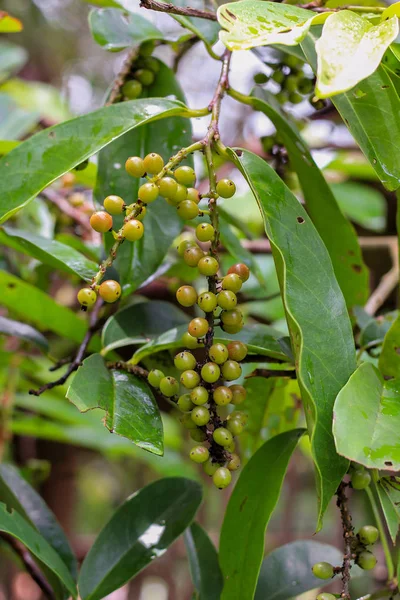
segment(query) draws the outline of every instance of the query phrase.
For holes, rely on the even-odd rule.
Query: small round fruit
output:
[[[223,198],[230,198],[234,195],[236,191],[236,187],[234,182],[232,180],[226,179],[222,179],[217,183],[216,188],[217,194]]]
[[[240,325],[243,321],[243,316],[242,312],[238,309],[235,309],[231,310],[226,310],[222,311],[220,316],[221,320],[224,325],[233,326]]]
[[[194,369],[197,363],[196,359],[193,354],[187,351],[184,351],[177,354],[174,359],[174,364],[177,369],[181,371],[190,370]]]
[[[154,57],[150,56],[144,58],[141,62],[141,63],[145,68],[150,70],[155,74],[159,73],[160,68],[160,64],[158,60]]]
[[[242,282],[246,282],[248,279],[250,275],[250,271],[248,267],[243,263],[237,263],[229,268],[228,270],[228,274],[235,274],[239,276],[242,281]]]
[[[243,411],[235,411],[230,414],[230,419],[233,420],[239,420],[244,426],[247,422],[248,418],[248,414]]]
[[[237,405],[241,404],[245,401],[247,393],[245,388],[243,386],[236,384],[235,384],[231,386],[230,387],[233,396],[232,399],[232,404]]]
[[[148,69],[138,69],[134,74],[135,79],[137,79],[143,86],[147,86],[151,85],[154,81],[155,77],[154,73]],[[153,172],[157,172],[159,171],[155,171]],[[147,171],[150,172],[152,171]]]
[[[265,73],[259,72],[261,73],[256,73],[253,77],[254,82],[259,85],[267,83],[269,81],[269,77]]]
[[[131,219],[124,224],[122,229],[122,233],[123,237],[129,241],[133,242],[138,240],[142,238],[144,233],[144,227],[140,220],[135,219]]]
[[[196,188],[190,187],[188,188],[187,189],[187,199],[191,200],[197,204],[200,202],[200,195],[199,191]]]
[[[194,405],[192,401],[191,402],[191,397],[189,393],[187,393],[180,396],[177,402],[178,407],[181,412],[186,412],[191,411],[194,407]]]
[[[173,197],[171,198],[172,204],[176,206],[183,201],[188,199],[190,200],[188,197],[187,188],[183,185],[179,183],[177,185],[176,191]]]
[[[191,286],[185,285],[178,288],[176,295],[177,300],[181,306],[187,307],[191,307],[196,303],[197,299],[197,291]]]
[[[131,80],[126,81],[122,88],[122,94],[127,98],[132,100],[138,98],[142,92],[142,85],[140,81],[135,79]]]
[[[322,593],[317,596],[316,600],[337,600],[337,597],[334,595],[330,593]]]
[[[361,542],[365,545],[373,545],[378,541],[379,537],[379,532],[377,528],[373,526],[369,525],[364,525],[366,526],[361,527],[358,533],[359,538]]]
[[[334,569],[332,565],[330,563],[326,562],[320,562],[315,564],[314,564],[312,568],[312,571],[315,577],[319,579],[327,580],[332,578],[334,574]]]
[[[150,174],[155,174],[159,173],[162,169],[164,165],[164,160],[159,154],[155,153],[147,154],[143,160],[145,169],[145,171]]]
[[[165,377],[164,373],[161,370],[157,369],[152,369],[149,373],[147,378],[150,385],[155,388],[159,388],[161,380]]]
[[[241,288],[243,283],[239,276],[240,275],[234,274],[236,273],[232,273],[227,275],[222,279],[222,289],[225,290],[229,290],[235,293],[237,293]]]
[[[72,206],[78,207],[83,205],[86,201],[86,197],[84,193],[80,192],[75,192],[69,196],[68,200]]]
[[[200,273],[201,274],[207,277],[213,276],[217,273],[219,268],[219,264],[217,260],[213,257],[209,256],[205,256],[200,259],[197,265]]]
[[[124,200],[120,197],[116,195],[108,195],[104,200],[103,204],[106,211],[112,215],[117,215],[122,213],[125,206]]]
[[[371,480],[371,476],[369,472],[365,470],[354,470],[351,476],[351,484],[354,489],[359,490],[366,489],[370,484]]]
[[[205,292],[199,295],[197,302],[199,307],[206,313],[208,313],[213,312],[217,305],[217,298],[215,294],[211,292]]]
[[[95,304],[97,297],[97,295],[95,291],[90,288],[83,288],[78,292],[77,297],[79,304],[84,307],[89,308]]]
[[[226,333],[233,334],[240,332],[243,327],[244,324],[243,321],[242,322],[237,324],[238,325],[232,325],[222,324],[221,327]]]
[[[217,364],[212,362],[209,362],[202,366],[201,375],[203,380],[208,383],[215,383],[220,377],[220,372],[221,374],[220,368]]]
[[[220,428],[215,429],[213,433],[213,438],[216,443],[221,446],[224,447],[228,446],[233,440],[233,437],[231,433],[227,428],[223,427],[218,427]]]
[[[179,384],[177,380],[173,377],[169,376],[162,378],[160,382],[159,388],[162,394],[167,397],[171,397],[175,395],[179,392]]]
[[[189,455],[192,461],[199,464],[205,463],[209,458],[210,454],[209,455],[209,450],[203,446],[197,446],[193,448],[192,449]]]
[[[228,463],[227,468],[231,471],[235,471],[239,469],[241,465],[240,457],[237,454],[233,453],[231,454],[231,458]]]
[[[180,202],[177,207],[177,211],[180,217],[184,220],[191,220],[198,216],[199,210],[198,205],[194,202],[187,199]]]
[[[176,194],[177,188],[177,182],[171,177],[166,176],[160,179],[157,183],[159,189],[159,193],[162,197],[167,198],[172,197]]]
[[[243,342],[239,341],[233,341],[228,343],[227,348],[229,354],[229,358],[236,361],[241,361],[247,356],[248,348]]]
[[[215,343],[210,347],[209,354],[209,358],[214,362],[219,365],[224,363],[228,358],[228,350],[226,346],[224,344],[220,343]]]
[[[128,174],[134,177],[138,178],[143,177],[146,171],[145,168],[144,163],[142,158],[133,156],[129,157],[125,163],[125,168]]]
[[[218,463],[213,462],[211,458],[209,458],[207,462],[204,463],[203,468],[204,472],[209,476],[213,476],[219,467]]]
[[[188,333],[192,336],[196,338],[200,338],[205,336],[208,331],[209,325],[206,319],[198,317],[189,322],[188,329]]]
[[[135,203],[130,207],[129,213],[127,210],[127,215],[129,216],[130,214],[135,213],[135,219],[142,222],[146,214],[147,210],[146,206],[141,204]]]
[[[208,402],[209,394],[205,387],[201,386],[195,386],[197,387],[193,388],[190,394],[190,398],[192,403],[199,406],[206,404]]]
[[[185,428],[191,431],[197,430],[197,426],[192,419],[191,414],[192,413],[185,413],[180,417],[180,421]]]
[[[180,377],[180,381],[182,385],[188,389],[192,389],[199,385],[200,381],[200,377],[198,373],[191,369],[190,369],[183,371],[183,372]]]
[[[235,308],[237,304],[237,298],[235,293],[229,290],[222,290],[217,297],[218,306],[225,310],[231,310]]]
[[[105,233],[112,229],[113,224],[113,220],[111,215],[104,211],[97,211],[91,215],[90,220],[90,224],[92,228],[97,232],[101,233]]]
[[[199,347],[201,347],[201,345],[197,338],[193,336],[188,332],[185,332],[182,337],[182,343],[186,348],[191,349],[195,349]]]
[[[197,239],[202,242],[207,242],[212,240],[214,236],[215,232],[214,228],[211,224],[207,223],[200,223],[196,228],[195,232],[196,234]]]
[[[121,286],[117,281],[113,280],[106,280],[100,285],[99,290],[99,294],[104,301],[108,303],[112,303],[117,301],[121,295]]]
[[[207,434],[201,429],[196,427],[196,428],[191,430],[190,433],[190,438],[197,442],[202,442],[206,440],[207,438]]]
[[[192,247],[197,247],[196,241],[188,239],[184,239],[179,243],[177,247],[177,251],[180,256],[184,256],[184,252],[189,248]]]
[[[155,47],[155,43],[153,40],[149,40],[142,43],[139,48],[139,55],[143,57],[148,57],[149,55],[150,57],[153,52]]]
[[[235,448],[236,448],[234,439],[232,442],[224,448],[229,452],[231,453],[235,452]]]
[[[206,407],[202,406],[198,406],[193,409],[191,413],[191,417],[193,421],[196,425],[201,427],[205,425],[209,422],[210,418],[210,413],[208,409]]]
[[[230,472],[227,468],[223,467],[219,467],[215,472],[213,476],[213,482],[215,486],[219,489],[223,489],[227,487],[228,487],[231,482],[232,477]]]
[[[227,428],[232,434],[235,437],[239,435],[243,432],[244,426],[242,422],[238,419],[229,419],[227,426]]]
[[[184,261],[188,266],[193,267],[193,268],[197,266],[199,262],[204,256],[204,252],[197,246],[189,246],[184,252],[183,257]]]
[[[151,203],[156,200],[159,194],[158,188],[156,184],[151,182],[149,182],[140,186],[138,192],[138,198],[145,204]]]
[[[374,568],[376,566],[377,560],[373,553],[369,551],[365,550],[358,555],[358,556],[356,560],[357,565],[364,570],[370,570]]]
[[[219,386],[214,390],[213,394],[213,398],[215,402],[218,406],[224,406],[228,405],[231,401],[233,395],[229,387],[225,386]]]
[[[179,166],[174,172],[174,176],[179,183],[188,187],[190,187],[194,185],[196,179],[196,175],[194,170],[188,166]]]
[[[222,365],[222,374],[223,378],[229,381],[236,380],[241,376],[242,370],[240,365],[237,361],[229,360]]]

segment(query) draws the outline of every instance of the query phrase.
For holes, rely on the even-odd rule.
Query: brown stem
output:
[[[344,544],[344,552],[342,568],[342,584],[343,584],[341,597],[344,600],[351,600],[349,587],[351,575],[350,575],[352,556],[352,543],[354,536],[354,529],[352,524],[352,520],[348,505],[348,499],[345,492],[347,485],[346,483],[342,481],[336,493],[337,497],[337,505],[340,511],[341,516]]]
[[[268,378],[273,377],[283,377],[292,379],[296,379],[296,372],[293,370],[279,370],[269,369],[257,368],[249,375],[245,378],[260,377]]]
[[[54,204],[58,207],[60,211],[68,216],[81,226],[84,229],[91,232],[93,231],[90,226],[87,216],[81,212],[78,208],[74,207],[70,204],[66,198],[56,191],[52,189],[46,189],[41,191],[41,195]]]
[[[132,63],[136,60],[138,53],[137,48],[133,48],[129,53],[120,71],[115,79],[107,101],[106,106],[113,104],[118,100],[120,95],[121,89],[132,67]]]
[[[156,0],[140,0],[140,7],[160,12],[164,12],[172,14],[190,17],[196,17],[214,21],[216,21],[217,17],[215,13],[208,11],[200,10],[187,7],[180,7],[173,4],[164,2],[160,2]]]
[[[112,369],[117,369],[124,370],[130,373],[137,375],[142,378],[147,379],[148,374],[149,372],[145,369],[137,365],[134,365],[124,361],[116,361],[114,362],[107,362],[106,364],[107,368]]]

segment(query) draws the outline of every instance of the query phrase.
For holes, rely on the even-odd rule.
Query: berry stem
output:
[[[381,542],[385,557],[386,564],[388,573],[388,582],[390,582],[394,579],[395,571],[393,561],[387,538],[386,533],[374,494],[371,489],[371,487],[367,487],[365,490],[369,500],[374,516],[377,528],[378,528]],[[376,481],[373,475],[373,484],[376,490]]]
[[[202,149],[203,145],[201,141],[199,142],[195,142],[187,147],[180,150],[165,164],[163,168],[158,174],[148,180],[152,181],[150,182],[155,182],[160,179],[166,175],[175,167],[181,162],[188,156],[193,153]]]

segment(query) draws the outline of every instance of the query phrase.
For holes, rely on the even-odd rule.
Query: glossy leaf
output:
[[[237,150],[236,154],[231,151],[232,158],[248,182],[263,214],[267,234],[270,240],[279,279],[295,356],[299,383],[306,413],[317,477],[317,488],[319,499],[319,528],[327,506],[348,467],[348,462],[336,453],[332,432],[333,406],[336,396],[355,368],[355,351],[352,331],[343,296],[336,280],[328,253],[309,217],[299,202],[269,165],[257,156],[245,150]]]
[[[42,189],[111,142],[128,131],[151,121],[184,113],[185,108],[180,102],[164,99],[144,99],[125,102],[106,107],[47,129],[31,137],[0,160],[0,169],[2,173],[0,184],[0,222],[8,218],[35,197]]]
[[[96,408],[100,408],[106,412],[105,425],[112,432],[127,438],[134,442],[139,447],[159,455],[163,455],[163,430],[161,418],[155,399],[147,383],[135,375],[119,370],[109,370],[100,355],[94,354],[83,361],[67,391],[67,396],[77,407],[82,412]]]
[[[201,487],[198,483],[184,478],[165,478],[151,484],[137,492],[122,504],[100,533],[84,560],[79,579],[79,589],[82,600],[100,600],[123,585],[138,573],[154,559],[161,556],[177,537],[188,527],[199,507],[202,499]],[[112,545],[109,540],[115,540]]]
[[[49,239],[29,232],[7,227],[0,227],[0,244],[12,248],[17,251],[37,259],[41,262],[57,269],[78,275],[83,280],[90,281],[98,271],[98,265],[84,256],[78,251],[55,240]]]
[[[0,502],[0,530],[21,541],[32,554],[49,568],[63,583],[74,599],[77,598],[76,586],[65,564],[56,552],[42,536],[26,521],[15,511],[9,513],[5,505]]]
[[[204,530],[198,523],[194,523],[185,531],[184,538],[189,560],[190,570],[192,579],[197,595],[197,600],[220,600],[223,584],[222,575],[218,561],[218,554],[213,544]]]
[[[367,19],[349,10],[342,10],[329,16],[324,25],[320,39],[316,43],[316,48],[318,59],[317,79],[315,91],[317,96],[321,98],[326,98],[351,89],[364,79],[371,75],[378,67],[387,48],[397,37],[399,30],[398,17],[393,17],[377,25],[372,25]]]
[[[260,0],[241,0],[233,4],[220,6],[217,12],[218,20],[223,29],[220,33],[220,39],[229,50],[243,50],[259,46],[278,44],[291,46],[297,44],[304,39],[312,24],[323,23],[327,17],[329,13],[317,15],[296,6]]]
[[[400,315],[396,319],[392,324],[390,328],[387,332],[384,338],[381,353],[379,357],[379,371],[385,379],[392,377],[400,379]]]
[[[388,482],[388,478],[382,478],[378,483],[376,488],[383,514],[385,518],[389,533],[394,546],[395,545],[400,525],[400,495],[399,491],[394,489]]]
[[[23,27],[22,22],[18,19],[12,16],[4,11],[0,11],[0,33],[13,33],[22,31]]]
[[[95,193],[96,198],[100,203],[109,194],[119,194],[128,205],[136,200],[140,180],[129,176],[123,167],[128,156],[143,156],[155,150],[166,160],[181,148],[191,143],[191,127],[189,121],[180,117],[166,119],[160,124],[156,123],[125,134],[107,147],[99,154],[98,175]],[[114,264],[118,271],[125,293],[135,290],[155,272],[162,262],[172,242],[181,231],[182,223],[175,209],[160,198],[151,205],[146,215],[145,229],[146,233],[139,242],[123,244],[118,253],[117,259]],[[183,99],[183,94],[171,70],[160,62],[160,70],[154,83],[148,90],[149,96],[162,97],[173,95],[179,99]],[[115,106],[125,106],[125,102]],[[145,99],[137,102],[146,103]]]
[[[24,340],[33,343],[46,353],[48,350],[48,341],[41,333],[29,325],[1,316],[0,317],[0,334],[18,337]]]
[[[354,312],[357,316],[358,323],[361,329],[359,342],[361,346],[365,346],[371,343],[383,342],[385,337],[393,325],[398,315],[398,311],[392,311],[378,317],[372,317],[365,312],[363,316],[363,320],[366,316],[366,322],[362,321],[363,324],[360,323],[360,309],[358,306]]]
[[[262,111],[275,125],[287,149],[292,165],[298,176],[304,194],[307,210],[330,255],[336,276],[349,308],[366,303],[369,293],[369,278],[368,271],[364,263],[356,233],[351,225],[343,215],[332,191],[320,170],[315,163],[310,151],[293,122],[286,117],[273,96],[264,90],[256,87],[253,104],[256,109]],[[334,229],[331,223],[335,223]]]
[[[186,29],[193,32],[198,38],[207,44],[212,45],[217,41],[220,28],[218,22],[201,18],[191,17],[187,17],[179,15],[170,15]],[[190,4],[191,8],[195,8],[203,10],[205,5],[203,0],[192,0]],[[186,7],[187,5],[186,0],[173,0],[172,4],[182,7]]]
[[[145,343],[171,328],[187,323],[189,319],[185,313],[173,304],[168,302],[155,300],[150,302],[143,302],[131,305],[119,311],[114,315],[110,317],[103,328],[102,337],[103,348],[102,353],[104,355],[114,349],[129,345],[136,344]]]
[[[381,232],[385,229],[386,223],[386,200],[381,192],[372,187],[353,182],[342,182],[344,183],[331,184],[331,188],[341,210],[350,220],[364,228],[373,231]]]
[[[272,552],[263,560],[257,585],[255,600],[286,600],[297,596],[309,590],[320,588],[321,580],[316,578],[312,572],[312,565],[323,560],[335,565],[340,565],[344,559],[341,551],[333,546],[311,540],[299,540],[294,542],[283,545]]]
[[[253,600],[264,551],[265,530],[279,498],[281,488],[289,460],[304,430],[297,429],[279,435],[267,441],[254,455],[243,469],[229,501],[221,531],[220,544],[220,563],[224,579],[224,586],[221,600]]]

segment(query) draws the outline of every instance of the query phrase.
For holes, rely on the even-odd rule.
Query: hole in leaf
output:
[[[351,264],[351,268],[357,273],[359,273],[363,270],[362,269],[361,265],[357,264],[353,264],[352,266]]]
[[[385,464],[387,466],[393,466],[393,463],[390,461],[385,461],[384,465]]]
[[[10,283],[6,286],[10,289],[12,289],[16,287],[16,284],[14,283]]]
[[[236,155],[240,157],[241,155],[242,157],[243,152],[240,150],[235,150]]]
[[[305,219],[303,217],[299,216],[298,218],[297,216],[297,221],[299,224],[303,224],[305,221]]]

